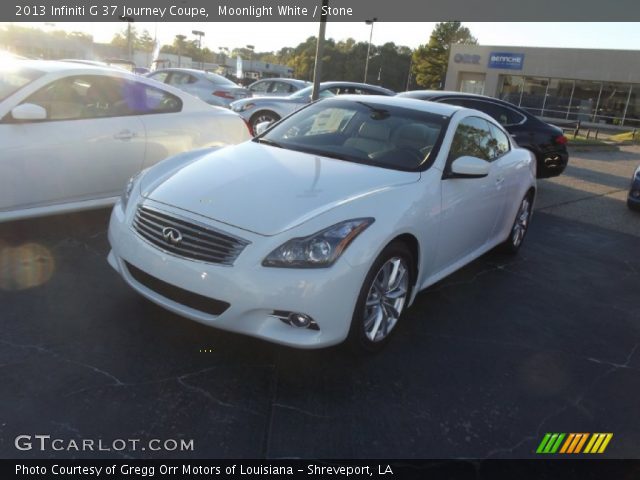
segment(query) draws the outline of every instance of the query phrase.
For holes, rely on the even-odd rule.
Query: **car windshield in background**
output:
[[[423,169],[430,164],[429,159],[435,158],[441,134],[448,123],[449,117],[427,112],[403,108],[367,101],[331,99],[313,104],[279,123],[254,141],[279,147],[353,162],[379,166],[385,168],[410,171]]]
[[[220,85],[223,85],[231,87],[240,87],[236,83],[220,75],[210,72],[204,72],[205,78],[206,78],[213,83]]]
[[[0,101],[5,99],[17,91],[43,75],[45,73],[37,70],[21,67],[10,61],[0,66]]]

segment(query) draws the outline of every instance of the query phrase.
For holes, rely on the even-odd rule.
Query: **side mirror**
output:
[[[490,163],[482,159],[470,156],[462,156],[454,161],[451,166],[451,177],[456,178],[479,178],[487,176],[490,170]]]
[[[17,106],[11,110],[11,114],[13,119],[23,121],[30,121],[45,120],[47,117],[47,113],[45,109],[41,106],[34,104],[29,103],[25,103]]]
[[[254,129],[254,133],[256,136],[261,134],[268,129],[268,127],[273,123],[270,121],[264,121],[266,122],[261,122],[256,125]]]

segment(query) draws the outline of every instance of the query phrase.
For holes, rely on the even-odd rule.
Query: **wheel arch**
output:
[[[413,267],[412,276],[412,285],[415,289],[419,275],[420,255],[421,254],[418,240],[412,233],[403,233],[391,239],[383,249],[395,242],[403,243],[409,250],[412,256]]]

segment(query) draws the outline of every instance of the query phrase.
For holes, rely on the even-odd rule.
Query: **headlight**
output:
[[[129,179],[123,192],[121,196],[121,202],[124,211],[126,209],[129,198],[137,181],[142,175],[146,170],[146,169],[133,176]]]
[[[268,267],[311,268],[321,268],[331,266],[355,238],[370,225],[374,222],[374,218],[359,218],[342,222],[307,237],[295,238],[285,243],[273,251],[263,260],[262,265]]]
[[[256,105],[253,103],[244,103],[246,104],[236,105],[231,104],[231,109],[236,112],[243,112],[250,109],[254,107]]]

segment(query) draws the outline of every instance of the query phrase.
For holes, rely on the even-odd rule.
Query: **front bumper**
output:
[[[167,253],[153,246],[137,234],[131,226],[131,221],[118,203],[113,209],[109,229],[110,252],[108,258],[110,264],[134,290],[153,302],[177,314],[212,327],[249,335],[277,343],[302,348],[322,348],[342,342],[347,336],[357,297],[367,272],[367,265],[353,266],[341,257],[331,268],[309,269],[268,268],[261,265],[263,258],[286,239],[279,237],[262,237],[224,225],[211,225],[252,241],[230,267],[190,260]],[[318,330],[290,326],[273,315],[278,311],[301,313],[310,316],[317,324]],[[213,305],[212,309],[200,308],[194,299]],[[175,287],[175,295],[166,288]],[[154,279],[149,281],[140,272]]]

